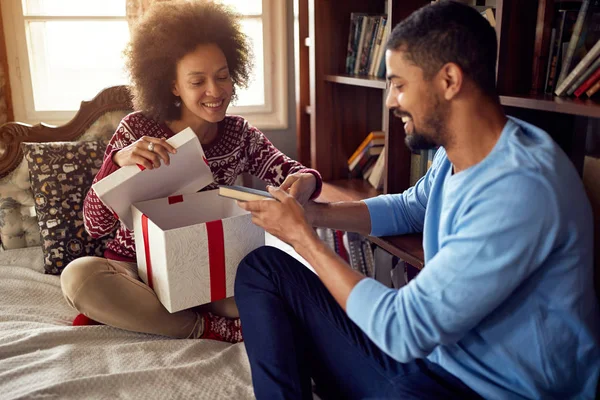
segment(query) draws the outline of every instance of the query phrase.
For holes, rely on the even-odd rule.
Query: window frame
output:
[[[265,104],[260,106],[229,106],[228,114],[241,114],[259,129],[288,129],[287,73],[287,27],[286,2],[279,0],[262,0],[262,16],[248,16],[248,18],[262,18],[263,22],[264,78]],[[13,112],[16,121],[32,124],[42,122],[53,125],[61,125],[71,120],[78,110],[60,111],[36,111],[33,98],[33,89],[27,40],[27,33],[21,0],[2,0],[0,4],[5,34]],[[52,19],[69,20],[126,21],[126,16],[66,16],[38,17],[27,17],[27,20],[45,20]],[[80,99],[88,101],[92,99]]]

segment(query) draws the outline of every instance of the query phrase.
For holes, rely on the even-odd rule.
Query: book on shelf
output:
[[[382,151],[378,157],[374,165],[373,169],[369,175],[367,181],[376,189],[382,189],[384,184],[385,160],[385,151]]]
[[[435,149],[423,150],[416,152],[411,153],[411,160],[410,173],[409,184],[412,188],[427,172],[432,165],[437,149],[436,147]]]
[[[589,69],[574,83],[567,93],[569,95],[573,94],[578,98],[590,88],[600,77],[600,58],[599,56]]]
[[[356,62],[358,45],[362,28],[363,17],[364,18],[366,14],[358,13],[351,13],[350,24],[350,28],[347,51],[346,64],[346,74],[354,74],[354,66]]]
[[[371,131],[367,136],[361,143],[347,161],[349,165],[356,159],[367,146],[372,145],[381,145],[385,144],[385,131]]]
[[[557,81],[561,71],[562,59],[564,54],[563,49],[563,43],[568,47],[568,42],[573,30],[573,28],[577,19],[578,10],[567,10],[561,9],[555,14],[554,27],[556,34],[554,44],[549,54],[548,60],[549,64],[549,72],[546,84],[545,93],[552,94],[556,88]]]
[[[567,94],[580,76],[585,72],[589,66],[581,63],[590,53],[600,38],[600,0],[583,0],[579,9],[576,22],[565,52],[557,85],[558,87],[555,92],[559,96]],[[572,79],[565,85],[563,85],[568,77]],[[574,75],[573,71],[578,71]],[[575,87],[571,94],[577,88]],[[561,88],[560,92],[558,88]]]
[[[351,13],[350,29],[349,29],[345,69],[347,74],[361,76],[375,76],[379,68],[377,68],[384,53],[383,49],[386,42],[387,22],[387,16],[383,14],[381,15],[370,15],[362,13]]]
[[[374,46],[371,57],[370,65],[368,73],[369,76],[375,76],[381,59],[382,54],[384,53],[385,47],[384,34],[386,31],[387,17],[383,16],[380,19],[380,24],[379,24]]]
[[[597,81],[586,91],[586,95],[589,97],[591,97],[595,94],[597,93],[600,88],[600,80],[598,81]]]
[[[385,132],[381,131],[373,131],[364,139],[352,155],[348,160],[348,166],[350,177],[358,177],[362,174],[366,179],[365,172],[367,171],[372,167],[379,155],[383,151],[383,147],[385,143]]]
[[[366,17],[366,22],[363,26],[364,32],[362,43],[362,49],[358,51],[359,56],[356,61],[354,72],[357,75],[366,75],[365,70],[367,66],[369,59],[370,52],[373,44],[373,39],[375,30],[377,29],[378,19],[377,17],[370,16]]]
[[[351,175],[356,177],[371,167],[371,166],[376,160],[378,156],[382,153],[384,146],[383,144],[379,145],[370,145],[361,152],[360,156],[355,159],[352,164],[349,165],[349,171]]]
[[[572,83],[582,74],[586,71],[586,70],[600,54],[600,40],[598,40],[594,46],[577,65],[558,86],[555,92],[556,96],[561,96],[565,94]]]
[[[496,21],[494,11],[492,8],[485,8],[484,10],[479,13],[489,22],[491,26],[495,28],[496,26]]]

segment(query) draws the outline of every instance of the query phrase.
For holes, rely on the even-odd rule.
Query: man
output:
[[[406,144],[414,150],[441,146],[428,173],[415,186],[401,194],[380,196],[360,202],[308,205],[303,209],[286,190],[269,188],[275,199],[239,204],[252,213],[254,222],[288,243],[314,267],[318,277],[281,251],[265,247],[250,254],[239,267],[235,290],[257,399],[310,398],[310,377],[326,398],[496,398],[594,398],[600,368],[599,335],[599,310],[593,287],[591,210],[580,179],[569,160],[545,132],[522,121],[505,116],[495,91],[496,39],[494,30],[473,8],[445,0],[421,9],[394,28],[387,45],[386,61],[389,90],[386,103],[405,124]],[[413,281],[396,291],[354,272],[317,237],[311,224],[379,236],[424,231],[425,267]]]

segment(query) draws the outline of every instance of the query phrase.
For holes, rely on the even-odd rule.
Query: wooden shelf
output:
[[[390,253],[402,259],[417,268],[422,269],[424,265],[424,255],[422,245],[422,234],[405,235],[385,237],[368,237],[369,240]],[[382,193],[380,190],[376,190],[367,182],[362,179],[349,179],[324,182],[322,192],[317,201],[326,202],[351,201],[357,201],[376,196]]]
[[[409,235],[404,235],[384,237],[368,237],[369,240],[390,253],[400,258],[420,270],[424,268],[424,253],[422,245],[422,234],[407,234]]]
[[[376,196],[383,192],[374,188],[366,181],[363,179],[346,179],[344,180],[339,180],[324,182],[321,194],[317,200],[321,202],[325,202],[329,203],[343,201],[357,201]]]
[[[600,103],[591,99],[579,99],[571,97],[560,97],[549,95],[516,95],[514,96],[500,96],[500,101],[502,105],[522,108],[574,115],[584,116],[589,117],[600,118]]]
[[[383,79],[373,77],[361,76],[356,76],[343,74],[341,75],[326,75],[324,79],[329,82],[337,83],[355,86],[366,87],[379,89],[386,90],[386,81]]]

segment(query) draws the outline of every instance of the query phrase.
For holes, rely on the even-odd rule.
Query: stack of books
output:
[[[437,148],[436,149],[424,150],[411,153],[411,161],[410,174],[409,185],[413,186],[425,175],[432,164]]]
[[[349,170],[350,178],[357,178],[362,176],[365,180],[369,180],[374,174],[378,179],[373,178],[372,185],[377,188],[383,176],[383,170],[385,166],[384,157],[385,132],[381,131],[373,131],[368,135],[358,147],[347,161]]]

